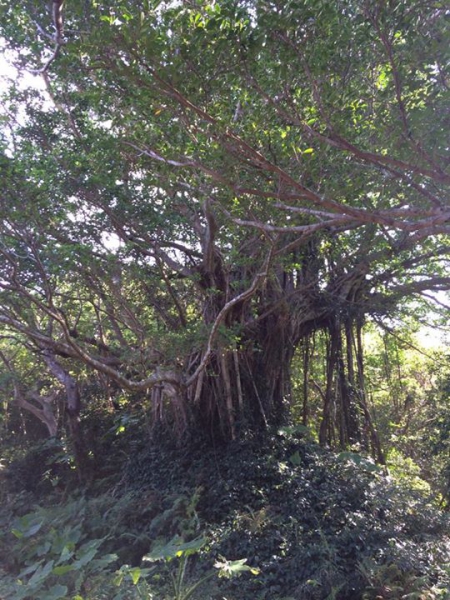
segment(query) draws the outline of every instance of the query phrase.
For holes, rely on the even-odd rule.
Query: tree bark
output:
[[[57,361],[55,357],[48,349],[43,352],[43,358],[49,370],[53,375],[64,387],[66,397],[68,422],[70,437],[72,443],[75,461],[80,481],[86,481],[90,475],[90,464],[87,447],[83,435],[80,421],[81,401],[78,384],[74,377]]]
[[[53,411],[52,404],[55,400],[56,394],[43,395],[36,393],[31,394],[32,399],[36,401],[42,407],[40,408],[28,401],[17,383],[14,384],[14,394],[17,405],[31,413],[45,425],[48,431],[49,437],[55,437],[58,429],[58,423]]]

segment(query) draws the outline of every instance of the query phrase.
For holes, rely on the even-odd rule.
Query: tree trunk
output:
[[[88,452],[81,428],[80,420],[81,402],[78,384],[74,377],[70,375],[56,359],[54,355],[47,350],[43,352],[43,357],[50,371],[64,387],[66,395],[68,423],[70,438],[73,450],[78,476],[81,481],[85,481],[89,478],[90,472],[90,464]]]
[[[358,320],[356,327],[356,348],[359,396],[361,409],[364,416],[364,430],[366,432],[366,439],[371,440],[369,446],[373,456],[378,463],[384,465],[386,464],[378,433],[373,423],[367,403],[365,389],[364,363],[364,359],[362,337],[362,321]]]
[[[190,397],[197,417],[201,422],[204,429],[214,436],[231,439],[236,437],[241,426],[253,428],[264,428],[281,423],[285,417],[286,409],[291,401],[291,374],[290,369],[295,347],[289,340],[289,323],[284,314],[275,312],[261,321],[253,324],[250,335],[239,340],[237,344],[223,342],[218,345],[204,372],[196,382],[195,389],[190,391]]]
[[[14,384],[14,394],[17,405],[31,413],[45,425],[48,431],[49,437],[55,437],[58,429],[58,423],[54,413],[52,405],[57,394],[52,394],[44,395],[36,393],[30,393],[31,398],[41,406],[40,408],[28,401],[17,383]]]

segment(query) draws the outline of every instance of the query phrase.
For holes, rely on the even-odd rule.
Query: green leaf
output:
[[[43,567],[39,567],[31,578],[27,584],[30,588],[41,584],[51,574],[54,564],[54,560],[49,560]]]
[[[347,451],[343,451],[337,455],[338,460],[342,462],[352,462],[356,465],[361,466],[365,470],[369,472],[382,472],[382,468],[378,465],[371,459],[360,454],[353,452]]]
[[[75,569],[74,565],[60,565],[62,566],[58,566],[54,567],[52,573],[59,576],[63,575]]]
[[[238,559],[240,560],[230,561],[226,560],[218,561],[214,564],[215,568],[219,569],[219,577],[230,578],[240,575],[245,572],[249,572],[254,575],[258,575],[260,573],[260,569],[252,567],[246,565],[247,559]]]
[[[12,532],[15,536],[19,538],[23,537],[28,538],[34,536],[42,527],[45,521],[41,520],[35,522],[33,519],[34,515],[27,515],[21,519],[20,519],[18,528],[13,528]]]
[[[143,557],[143,560],[150,562],[155,562],[161,560],[169,561],[174,558],[183,556],[187,557],[198,552],[205,544],[207,540],[203,537],[196,538],[190,542],[184,543],[180,537],[176,536],[168,543],[164,545],[158,546],[151,552]]]
[[[45,592],[45,595],[42,595],[43,600],[62,600],[67,598],[68,591],[68,587],[64,585],[57,584]]]
[[[117,561],[118,557],[117,554],[112,553],[110,554],[103,555],[99,558],[96,558],[93,562],[92,564],[95,568],[95,570],[99,570],[109,565],[113,562]]]
[[[289,460],[293,466],[298,466],[302,464],[302,461],[298,449],[296,452],[292,454],[289,458]]]
[[[133,583],[135,586],[138,582],[141,576],[141,570],[139,567],[135,567],[135,568],[130,569],[129,573],[131,577]]]
[[[61,555],[58,561],[58,565],[59,564],[63,562],[66,562],[72,558],[74,554],[74,549],[72,544],[64,546],[64,547],[61,553]]]
[[[126,573],[120,570],[118,571],[116,571],[116,572],[113,579],[113,584],[118,587],[121,586],[122,583]]]
[[[86,565],[91,562],[96,555],[98,551],[99,546],[104,542],[104,538],[96,539],[90,540],[81,546],[76,552],[76,560],[71,564],[75,570],[79,570]],[[116,556],[114,555],[107,555],[108,561],[115,560]]]
[[[39,561],[34,563],[19,573],[18,578],[19,579],[21,580],[28,575],[35,572],[42,564],[43,561]]]
[[[23,532],[17,529],[12,529],[11,532],[16,538],[20,539],[24,537],[24,536]]]

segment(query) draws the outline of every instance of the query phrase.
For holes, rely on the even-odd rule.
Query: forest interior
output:
[[[0,600],[450,600],[450,367],[447,335],[450,291],[449,3],[439,0],[50,0],[0,1],[0,41],[9,68],[1,80],[0,143]]]

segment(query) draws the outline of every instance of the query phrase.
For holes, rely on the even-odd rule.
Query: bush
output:
[[[39,507],[29,513],[11,520],[12,527],[2,535],[2,542],[9,550],[7,561],[4,565],[4,571],[0,579],[0,593],[11,600],[57,600],[92,592],[103,583],[104,570],[118,558],[114,555],[100,555],[99,550],[105,539],[90,539],[83,530],[83,521],[85,510],[85,500],[73,500],[62,505],[45,508]]]
[[[4,477],[6,486],[11,493],[29,492],[39,496],[47,495],[59,486],[64,487],[75,480],[74,473],[71,467],[73,460],[64,443],[56,439],[52,438],[33,446],[27,450],[23,457],[13,459],[5,469]]]
[[[83,600],[116,600],[173,598],[173,578],[178,581],[181,572],[183,585],[177,588],[179,597],[191,590],[189,598],[225,597],[229,600],[376,600],[423,599],[445,598],[450,583],[447,565],[450,561],[447,517],[420,486],[411,486],[411,478],[402,478],[399,484],[365,456],[348,452],[334,455],[287,429],[262,437],[255,436],[216,450],[201,442],[182,448],[159,442],[131,456],[119,484],[100,494],[101,483],[88,496],[30,510],[29,497],[23,497],[22,505],[0,510],[4,534],[0,546],[9,550],[3,557],[3,595],[14,600],[26,599],[31,585],[35,599],[64,592],[82,595]],[[246,568],[259,569],[258,574],[238,581],[213,578],[214,565],[241,565],[243,558],[247,558]],[[162,548],[174,548],[174,538],[179,546],[168,564],[153,563],[149,570],[144,557],[155,559]],[[204,543],[187,562],[176,552],[191,548],[201,536]],[[203,589],[195,584],[204,581]]]

